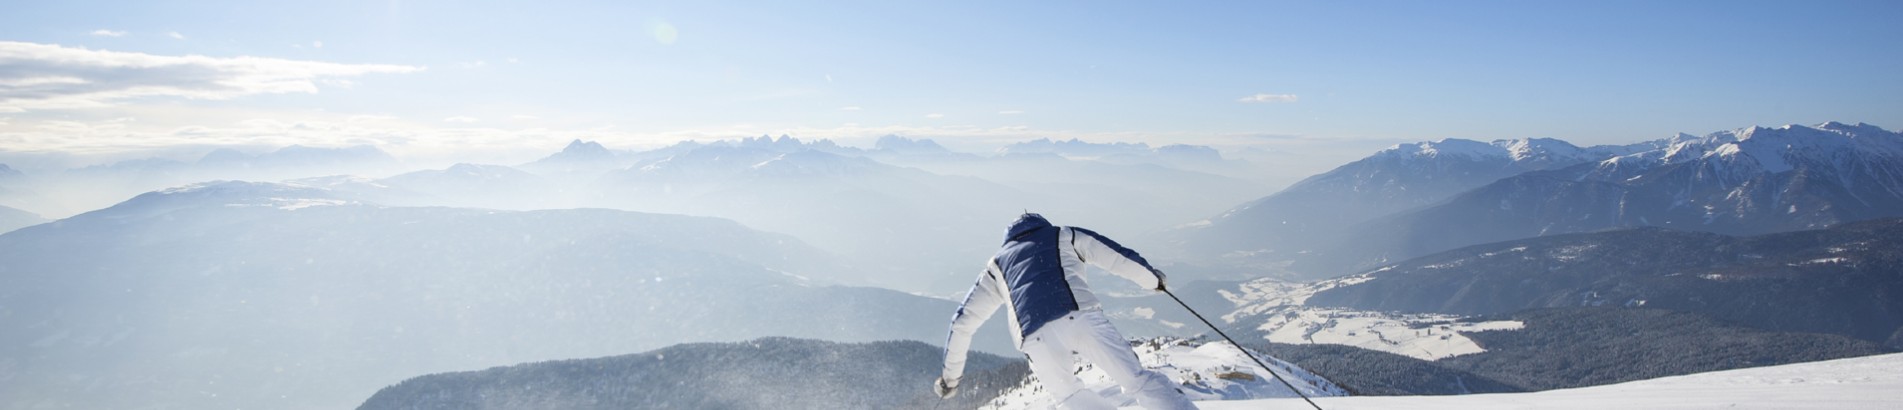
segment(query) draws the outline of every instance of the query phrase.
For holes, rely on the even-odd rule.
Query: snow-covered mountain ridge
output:
[[[1825,227],[1837,223],[1903,215],[1903,135],[1871,125],[1831,122],[1813,126],[1749,127],[1697,136],[1686,134],[1632,144],[1581,148],[1552,139],[1501,140],[1489,143],[1452,139],[1396,146],[1338,168],[1179,231],[1177,240],[1189,258],[1226,266],[1238,265],[1306,279],[1331,277],[1460,246],[1545,235],[1645,226],[1657,226],[1731,234],[1756,234]]]
[[[1549,138],[1504,139],[1485,142],[1454,138],[1446,138],[1435,141],[1406,144],[1397,144],[1374,154],[1373,158],[1406,159],[1412,157],[1439,158],[1457,158],[1471,160],[1481,160],[1493,158],[1503,158],[1515,161],[1544,160],[1555,161],[1576,161],[1600,155],[1561,140]]]

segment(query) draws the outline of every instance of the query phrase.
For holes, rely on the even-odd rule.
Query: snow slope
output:
[[[1420,410],[1535,409],[1884,409],[1903,408],[1903,353],[1856,358],[1695,374],[1592,387],[1538,392],[1452,396],[1325,397],[1315,401],[1327,410],[1379,409],[1407,408]],[[1297,399],[1262,399],[1242,401],[1199,402],[1198,406],[1205,410],[1308,409],[1308,405]]]
[[[1222,341],[1210,343],[1189,340],[1157,339],[1143,342],[1133,347],[1144,367],[1161,373],[1178,383],[1191,400],[1234,400],[1273,397],[1297,397],[1234,346]],[[1027,378],[1024,384],[1003,393],[982,410],[1050,409],[1052,400],[1034,375]],[[1291,364],[1263,355],[1257,355],[1275,367],[1276,374],[1291,378],[1290,382],[1308,396],[1345,396],[1346,391],[1323,378]],[[1087,387],[1116,403],[1126,406],[1135,405],[1135,398],[1121,395],[1121,389],[1101,370],[1091,365],[1078,363],[1073,370]]]

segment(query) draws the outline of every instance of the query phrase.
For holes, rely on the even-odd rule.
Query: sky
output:
[[[1263,1],[1189,4],[1146,2],[568,2],[348,1],[300,2],[6,1],[0,14],[0,153],[66,159],[201,155],[211,147],[332,146],[374,144],[403,158],[452,157],[495,162],[532,160],[576,139],[598,140],[614,149],[650,148],[678,141],[786,134],[863,146],[879,135],[898,134],[974,150],[1039,137],[1168,144],[1257,145],[1290,152],[1367,153],[1398,141],[1559,137],[1582,145],[1622,143],[1752,126],[1837,121],[1903,127],[1903,2],[1891,1],[1434,1]]]

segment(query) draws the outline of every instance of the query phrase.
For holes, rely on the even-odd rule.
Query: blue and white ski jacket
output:
[[[973,333],[999,308],[1008,306],[1007,315],[1012,330],[1014,346],[1021,348],[1024,340],[1044,325],[1074,311],[1100,309],[1101,305],[1084,281],[1085,263],[1135,282],[1145,288],[1156,288],[1165,276],[1137,253],[1099,234],[1083,228],[1054,226],[1038,214],[1025,214],[1011,225],[1002,248],[992,257],[952,319],[946,350],[945,376],[949,381],[960,378]]]

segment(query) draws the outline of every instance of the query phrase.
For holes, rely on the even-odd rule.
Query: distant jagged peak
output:
[[[593,141],[586,141],[579,139],[573,139],[559,154],[575,156],[586,156],[607,155],[611,156],[613,153],[600,143]]]
[[[20,171],[14,169],[5,164],[0,164],[0,178],[17,177],[23,175]]]
[[[605,169],[617,165],[618,155],[598,142],[579,139],[571,140],[562,150],[532,162],[523,165],[524,169],[533,170],[540,172],[553,172],[558,173]]]
[[[708,147],[722,146],[747,149],[755,149],[779,152],[793,152],[806,149],[814,149],[835,152],[853,151],[855,149],[843,147],[831,140],[822,138],[809,141],[803,141],[799,138],[784,134],[775,137],[769,134],[764,134],[757,137],[747,137],[734,140],[720,140],[705,144]]]
[[[1000,154],[1039,153],[1055,153],[1069,155],[1103,155],[1123,153],[1147,153],[1151,151],[1151,147],[1147,143],[1111,142],[1105,142],[1101,143],[1084,141],[1078,138],[1072,138],[1068,140],[1053,140],[1047,137],[1011,144],[996,150]]]
[[[885,135],[875,140],[874,150],[903,153],[938,153],[949,152],[949,150],[930,139],[923,138],[914,139],[896,135]]]
[[[1170,144],[1154,148],[1154,152],[1159,155],[1172,158],[1195,159],[1217,161],[1224,160],[1220,151],[1212,147],[1200,145],[1180,144]]]

